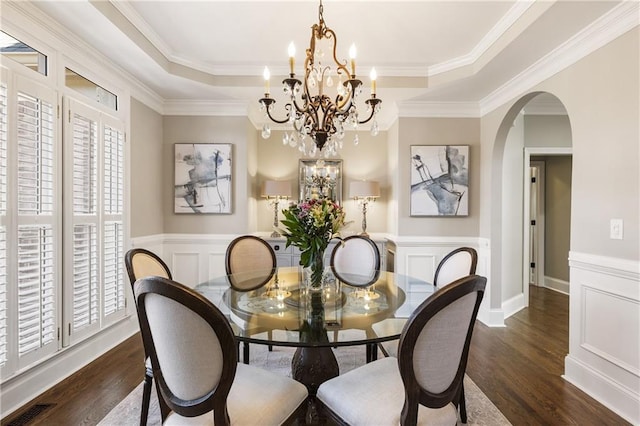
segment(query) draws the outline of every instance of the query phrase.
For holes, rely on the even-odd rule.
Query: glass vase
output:
[[[305,274],[305,281],[309,290],[312,291],[318,291],[322,290],[323,279],[324,275],[324,251],[318,251],[312,255],[312,261],[310,266],[304,268]]]

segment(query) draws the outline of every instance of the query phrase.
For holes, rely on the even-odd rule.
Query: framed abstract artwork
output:
[[[418,145],[410,146],[411,163],[410,188],[410,216],[468,216],[469,151],[469,145],[440,145],[436,146]]]
[[[230,214],[232,203],[232,144],[197,144],[177,143],[175,147],[174,161],[175,165],[175,190],[174,213],[194,213],[198,214],[205,213]]]

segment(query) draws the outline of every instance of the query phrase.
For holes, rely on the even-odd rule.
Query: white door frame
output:
[[[524,204],[523,215],[523,248],[522,271],[523,275],[522,280],[523,284],[524,302],[525,307],[529,306],[529,281],[530,247],[529,227],[530,225],[530,178],[531,156],[541,156],[572,155],[573,151],[571,147],[524,147],[524,154],[523,183]]]

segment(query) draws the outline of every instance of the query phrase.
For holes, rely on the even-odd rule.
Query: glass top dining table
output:
[[[336,279],[329,269],[325,271],[324,283],[321,289],[314,290],[305,285],[303,269],[299,267],[282,267],[275,270],[258,270],[222,276],[197,285],[194,289],[210,300],[228,317],[238,343],[244,341],[244,361],[249,362],[248,342],[272,346],[290,346],[297,347],[291,362],[291,376],[306,386],[311,397],[315,395],[320,384],[339,374],[339,367],[333,349],[343,346],[366,345],[366,361],[376,360],[378,343],[398,339],[408,318],[415,308],[434,291],[434,286],[424,281],[386,271],[370,271],[367,277],[341,275],[345,282]],[[377,277],[372,285],[363,288],[347,284],[369,282],[371,277]],[[267,278],[267,283],[254,290],[240,291],[234,288],[256,288]]]
[[[376,272],[378,278],[372,285],[365,288],[352,286],[338,279],[327,269],[322,289],[314,291],[304,286],[301,267],[279,267],[265,286],[249,291],[239,291],[231,287],[231,283],[246,283],[260,280],[272,271],[253,271],[218,277],[197,285],[194,289],[209,299],[229,317],[237,341],[278,346],[311,347],[333,347],[370,344],[398,339],[409,315],[427,296],[434,292],[434,286],[427,282],[403,275],[385,271]],[[355,278],[352,282],[361,282],[366,280]]]

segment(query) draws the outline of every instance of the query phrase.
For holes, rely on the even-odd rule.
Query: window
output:
[[[7,348],[14,348],[14,353],[8,351],[7,357],[14,356],[15,368],[23,368],[56,351],[59,347],[57,336],[60,288],[58,267],[60,260],[59,247],[60,237],[55,208],[59,190],[56,186],[56,118],[54,113],[57,97],[54,91],[21,76],[16,76],[14,91],[9,90],[8,102],[13,99],[15,107],[15,119],[8,115],[8,127],[14,126],[15,142],[7,144],[7,182],[16,182],[7,186],[7,198],[17,202],[7,204],[7,215],[15,215],[15,227],[7,228],[6,244],[16,249],[7,251],[7,269],[14,265],[14,270],[8,272],[16,286],[7,286],[6,298],[8,318],[15,315],[17,327],[13,342],[7,341]],[[7,337],[12,336],[12,330],[8,330]],[[12,157],[16,166],[11,168]]]
[[[0,30],[0,52],[3,56],[11,59],[22,65],[43,75],[47,75],[47,56],[36,50],[30,46],[16,39],[10,35]]]
[[[72,194],[65,207],[65,227],[73,230],[73,235],[66,235],[66,248],[70,249],[65,271],[66,281],[74,283],[71,299],[66,301],[71,308],[68,331],[69,335],[65,336],[64,345],[71,344],[92,334],[109,323],[125,315],[125,276],[123,268],[124,248],[123,210],[124,202],[124,134],[121,123],[110,116],[74,99],[66,99],[64,116],[69,120],[65,125],[65,158],[69,167],[65,167],[64,176],[68,193]]]
[[[48,86],[56,79],[44,80],[19,65],[0,66],[0,219],[0,376],[3,380],[40,363],[66,346],[72,345],[101,331],[126,315],[126,275],[123,268],[125,228],[124,223],[125,143],[124,124],[121,120],[105,112],[105,105],[84,103],[70,96],[63,96]],[[62,198],[62,188],[69,197]]]

